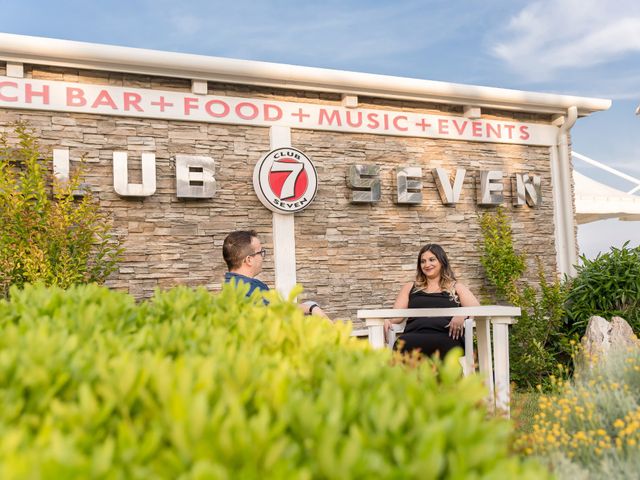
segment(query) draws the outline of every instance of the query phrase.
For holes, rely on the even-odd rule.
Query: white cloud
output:
[[[176,33],[180,35],[188,35],[190,36],[201,32],[201,31],[205,25],[202,18],[198,17],[193,14],[184,13],[173,16],[170,20],[170,23],[173,27]]]
[[[153,7],[167,12],[166,19],[165,43],[160,48],[193,52],[195,43],[197,52],[212,55],[348,69],[363,69],[380,73],[418,67],[406,66],[408,57],[417,65],[425,62],[415,55],[433,55],[440,50],[438,46],[464,32],[477,21],[477,12],[463,11],[443,0],[431,1],[428,9],[422,0],[402,0],[398,2],[367,2],[362,0],[313,2],[293,2],[286,0],[263,2],[236,0],[231,3],[200,0],[178,3],[167,0],[156,0]]]
[[[630,54],[640,54],[640,3],[636,0],[622,0],[614,2],[599,0],[541,0],[529,5],[512,18],[506,27],[499,35],[500,40],[494,44],[492,50],[494,55],[506,62],[512,69],[532,80],[546,80],[564,69],[593,67],[624,58]]]

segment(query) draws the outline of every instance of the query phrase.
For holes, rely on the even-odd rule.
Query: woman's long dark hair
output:
[[[421,257],[425,252],[429,252],[433,253],[441,264],[441,268],[439,284],[442,291],[446,291],[450,293],[453,298],[457,299],[455,288],[456,277],[451,267],[445,251],[439,244],[426,244],[420,249],[417,260],[416,282],[415,280],[416,289],[421,290],[426,290],[427,284],[427,278],[421,267]]]

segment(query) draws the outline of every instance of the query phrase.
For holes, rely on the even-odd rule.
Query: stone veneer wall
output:
[[[422,243],[441,243],[449,254],[455,273],[478,295],[482,289],[482,274],[478,251],[480,239],[478,215],[487,209],[476,205],[476,184],[480,169],[502,169],[505,174],[505,207],[511,215],[515,242],[519,250],[528,252],[530,279],[535,282],[534,257],[538,256],[551,277],[556,270],[549,148],[541,147],[301,130],[292,130],[292,145],[310,155],[319,173],[319,190],[315,202],[295,218],[298,281],[306,287],[304,296],[317,299],[333,317],[354,319],[357,308],[391,307],[402,283],[413,279],[417,253]],[[126,252],[118,272],[108,282],[108,286],[128,291],[138,297],[149,297],[154,289],[183,284],[219,290],[225,270],[220,248],[228,231],[255,228],[269,252],[261,279],[273,286],[272,214],[259,203],[252,187],[252,170],[259,157],[269,150],[269,128],[38,111],[4,110],[0,118],[0,131],[9,130],[12,121],[29,121],[45,148],[69,147],[72,161],[84,155],[88,165],[87,181],[111,217],[116,232],[124,241]],[[190,81],[115,73],[25,66],[25,77],[68,81],[190,91]],[[213,156],[218,190],[213,200],[179,200],[175,194],[175,155],[179,153]],[[130,182],[140,182],[139,155],[142,151],[156,152],[157,192],[144,200],[118,197],[112,184],[112,152],[118,150],[130,152]],[[377,164],[381,166],[382,200],[376,205],[356,205],[349,203],[350,193],[345,181],[348,167],[354,164]],[[340,105],[338,95],[210,83],[208,93]],[[416,206],[394,205],[394,168],[398,166],[421,166],[423,170],[423,204]],[[510,176],[514,172],[537,172],[542,178],[543,203],[540,208],[512,207]],[[442,205],[430,171],[431,167],[467,168],[460,204],[450,207]],[[461,115],[461,107],[375,99],[360,97],[360,107]],[[483,110],[483,118],[549,123],[549,117]],[[4,64],[0,63],[0,75],[5,73]]]

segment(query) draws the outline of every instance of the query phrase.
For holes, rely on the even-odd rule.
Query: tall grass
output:
[[[538,412],[534,415],[531,430],[521,429],[521,435],[516,442],[516,448],[528,455],[538,457],[549,465],[559,478],[582,479],[605,479],[609,480],[635,478],[640,474],[640,347],[622,352],[618,352],[582,368],[571,381],[557,381],[556,393],[541,395],[538,400]]]

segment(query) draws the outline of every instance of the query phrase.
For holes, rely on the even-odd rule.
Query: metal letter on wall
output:
[[[381,185],[379,177],[379,166],[375,165],[353,165],[349,167],[347,179],[347,184],[352,190],[352,203],[369,203],[378,202],[381,197]]]
[[[512,187],[514,196],[513,203],[516,206],[521,206],[526,204],[530,207],[538,207],[541,203],[541,179],[539,175],[518,174],[517,172],[512,180]]]
[[[466,174],[466,170],[462,168],[456,169],[456,173],[453,185],[453,187],[450,182],[448,170],[441,168],[434,168],[432,172],[442,203],[446,205],[453,205],[458,203],[462,189],[463,182]]]
[[[55,194],[64,194],[70,180],[70,164],[69,151],[68,147],[63,149],[53,149],[53,171],[54,179],[53,188]],[[81,197],[90,191],[89,185],[85,183],[81,183],[78,188],[71,193],[76,197]]]
[[[128,157],[127,152],[113,152],[113,169],[114,189],[116,193],[122,196],[144,197],[153,195],[156,190],[156,178],[155,157],[155,153],[142,153],[142,184],[132,184],[128,183]]]
[[[69,181],[70,170],[69,163],[69,152],[68,147],[64,149],[53,149],[53,174],[55,179],[54,184],[54,193],[58,194],[63,192]]]
[[[397,204],[420,204],[422,201],[422,169],[419,167],[396,167],[397,189]]]
[[[182,198],[213,198],[216,190],[216,181],[214,177],[214,160],[210,157],[206,156],[176,155],[175,159],[176,171],[176,185],[177,197]]]
[[[503,201],[503,191],[504,187],[502,181],[503,174],[502,171],[480,171],[480,184],[478,200],[478,205],[500,205]]]

